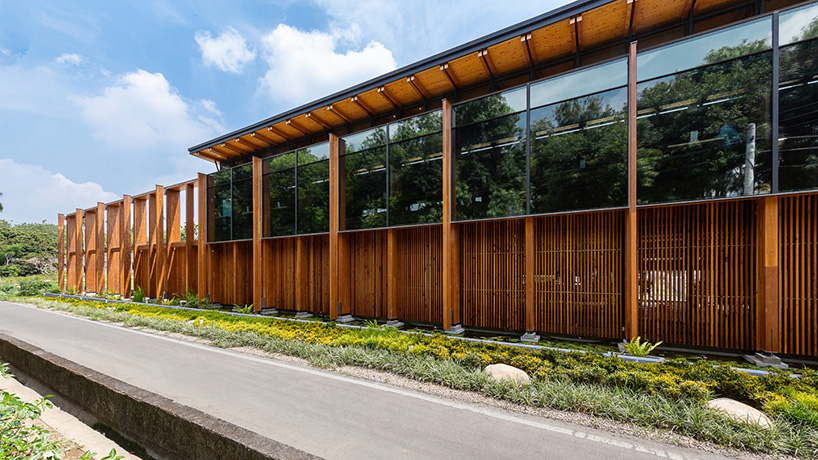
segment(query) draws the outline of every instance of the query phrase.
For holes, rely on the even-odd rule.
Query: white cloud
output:
[[[78,208],[85,209],[93,206],[98,202],[109,202],[120,198],[113,193],[105,191],[99,184],[93,182],[75,183],[61,174],[49,171],[41,166],[18,163],[10,159],[0,159],[0,175],[3,179],[0,190],[3,194],[2,201],[4,209],[0,214],[0,218],[17,223],[46,221],[56,222],[57,213],[69,213]]]
[[[265,58],[270,68],[260,80],[262,89],[266,91],[275,99],[290,103],[303,103],[366,80],[394,69],[396,64],[391,52],[381,43],[371,40],[363,49],[339,51],[341,42],[359,33],[349,29],[337,30],[330,33],[315,31],[305,32],[281,23],[261,40]]]
[[[79,55],[74,53],[64,53],[55,59],[55,63],[63,65],[79,65],[83,62],[83,58]]]
[[[245,65],[256,58],[256,53],[247,47],[246,40],[241,34],[231,27],[222,32],[218,37],[212,38],[209,31],[197,32],[194,39],[201,49],[203,63],[207,66],[215,66],[222,71],[238,74],[242,73]]]
[[[73,97],[72,101],[81,108],[83,118],[93,129],[94,137],[116,148],[131,151],[159,150],[164,153],[175,155],[184,154],[187,148],[224,131],[222,124],[211,116],[217,111],[215,105],[188,104],[169,83],[161,73],[150,73],[142,69],[120,76],[115,85],[105,88],[100,96]]]

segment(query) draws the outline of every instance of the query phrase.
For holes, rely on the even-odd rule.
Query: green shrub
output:
[[[49,432],[44,428],[34,423],[40,416],[44,410],[53,407],[51,403],[44,399],[27,402],[15,395],[7,392],[1,392],[0,397],[0,458],[19,459],[60,459],[62,455],[61,450],[57,442],[49,438]],[[0,362],[0,378],[9,378],[8,365]]]
[[[145,295],[144,291],[140,286],[136,286],[132,294],[132,300],[135,302],[139,302],[141,303],[145,301]]]
[[[641,357],[645,357],[649,355],[655,348],[661,345],[662,341],[652,344],[649,341],[641,342],[641,337],[637,336],[630,341],[625,343],[624,347],[626,352],[632,356]]]
[[[41,295],[46,292],[58,292],[59,290],[57,284],[49,280],[27,279],[20,279],[20,295],[25,296],[34,296]]]

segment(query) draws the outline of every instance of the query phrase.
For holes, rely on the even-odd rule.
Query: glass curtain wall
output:
[[[706,199],[770,193],[772,177],[771,132],[772,17],[767,17],[639,54],[637,58],[637,125],[638,161],[637,166],[638,198],[639,204]]]
[[[252,216],[253,212],[252,193],[252,164],[246,164],[214,173],[210,175],[208,190],[208,206],[213,219],[208,232],[208,241],[213,242],[252,239]]]
[[[530,214],[586,209],[627,206],[627,58],[615,61],[530,85],[531,126]]]
[[[329,143],[324,143],[278,155],[263,161],[264,176],[263,183],[264,237],[288,236],[298,234],[324,233],[329,231]]]
[[[818,188],[818,4],[781,13],[779,17],[780,72],[779,90],[779,191],[784,192]]]
[[[442,115],[440,111],[435,111],[344,137],[346,151],[339,159],[340,175],[344,181],[341,191],[341,230],[351,230],[442,222]]]

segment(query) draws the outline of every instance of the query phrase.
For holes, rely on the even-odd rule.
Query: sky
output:
[[[279,0],[228,2],[179,0],[106,1],[0,0],[0,189],[1,219],[17,224],[25,222],[55,222],[60,214],[152,190],[156,184],[172,185],[215,170],[214,164],[189,156],[187,148],[203,142],[566,4],[566,0],[488,2],[484,0]]]

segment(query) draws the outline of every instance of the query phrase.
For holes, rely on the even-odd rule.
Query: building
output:
[[[151,297],[181,295],[190,289],[217,302],[341,317],[360,317],[520,333],[615,339],[636,337],[691,348],[773,352],[794,357],[818,357],[818,84],[818,4],[776,0],[582,0],[191,148],[191,154],[219,165],[216,173],[61,217],[61,285],[68,289],[129,293],[131,279]],[[188,237],[198,228],[201,239],[181,238],[182,221]],[[126,231],[133,225],[133,248]]]

